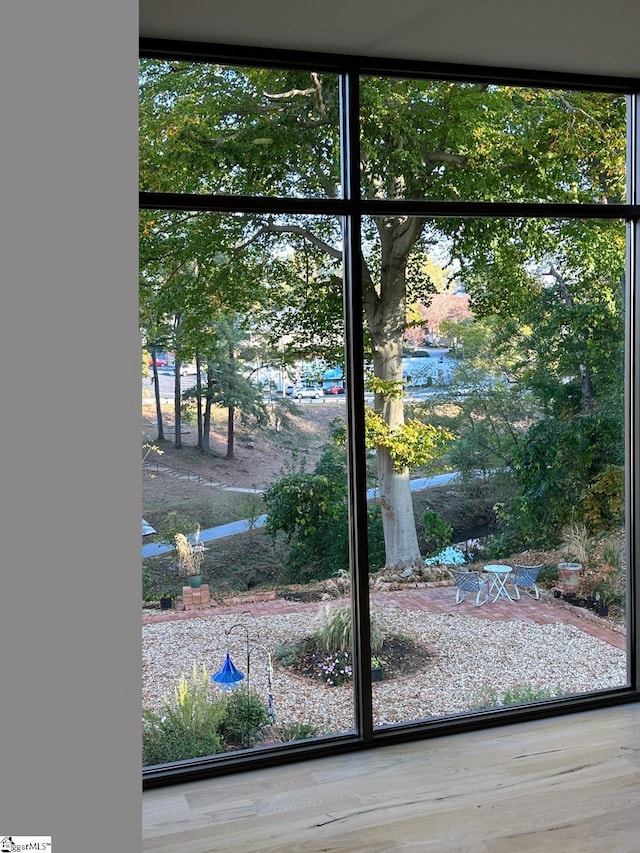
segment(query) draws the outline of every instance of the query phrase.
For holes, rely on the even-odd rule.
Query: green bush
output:
[[[476,710],[522,704],[534,701],[548,699],[562,695],[562,690],[559,686],[555,691],[534,688],[526,685],[517,685],[500,693],[493,688],[485,688],[469,706],[471,710]]]
[[[557,565],[549,564],[544,564],[540,570],[537,577],[537,584],[545,588],[549,588],[555,586],[558,581],[559,577],[558,569]]]
[[[251,690],[248,694],[246,687],[242,687],[225,694],[221,710],[221,714],[218,725],[218,732],[226,748],[230,750],[250,746],[263,739],[265,729],[268,724],[268,715],[266,706],[258,695]]]
[[[156,527],[160,542],[173,546],[175,542],[175,536],[179,534],[184,534],[185,530],[190,531],[196,529],[197,523],[188,516],[181,514],[173,509],[164,516]]]
[[[204,667],[199,675],[195,663],[191,681],[182,676],[175,691],[174,703],[165,698],[161,712],[143,711],[142,745],[143,749],[143,766],[177,761],[216,754],[222,750],[222,742],[217,729],[221,719],[222,709],[221,703],[211,703],[208,697],[209,680]]]
[[[285,743],[315,737],[317,734],[317,728],[311,723],[304,723],[294,722],[292,723],[286,723],[276,728],[275,733],[280,742]]]
[[[264,496],[267,512],[266,531],[274,537],[281,531],[286,534],[289,547],[283,580],[289,583],[301,583],[333,577],[340,569],[349,569],[349,538],[345,452],[341,449],[331,446],[326,448],[312,473],[296,470],[291,471],[269,487]],[[380,506],[373,504],[368,511],[369,568],[374,571],[384,565],[385,555]]]
[[[296,661],[300,654],[303,644],[299,643],[292,644],[280,644],[276,646],[273,653],[273,657],[281,663],[284,667],[290,666]]]
[[[352,652],[353,638],[352,611],[349,605],[333,607],[326,606],[319,616],[319,626],[313,634],[312,639],[322,650],[330,654]],[[370,615],[370,640],[372,653],[380,650],[383,644],[385,635],[380,612],[374,608]]]
[[[143,766],[167,763],[207,756],[251,745],[262,739],[268,719],[267,711],[259,696],[252,691],[248,694],[245,688],[226,693],[214,701],[209,698],[210,680],[204,666],[199,674],[194,662],[192,677],[189,681],[182,675],[174,692],[174,701],[165,698],[161,712],[143,711],[142,747]]]
[[[453,527],[449,524],[436,512],[432,510],[428,510],[422,515],[426,552],[426,556],[430,557],[434,556],[452,543]]]

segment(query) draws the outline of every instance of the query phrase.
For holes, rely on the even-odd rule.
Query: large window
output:
[[[177,51],[145,41],[140,64],[140,321],[143,349],[143,516],[154,530],[143,549],[143,776],[146,786],[334,751],[637,699],[634,511],[636,205],[635,94],[615,79],[517,80],[487,69],[462,79],[455,68],[392,70],[328,56],[249,55]],[[171,599],[169,612],[154,609],[161,598]]]

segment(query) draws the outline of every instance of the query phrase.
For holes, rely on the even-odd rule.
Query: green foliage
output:
[[[317,729],[312,723],[306,723],[294,722],[292,723],[284,723],[276,727],[274,733],[280,742],[284,743],[311,738],[317,736]]]
[[[602,559],[605,564],[612,567],[618,572],[622,572],[624,561],[624,545],[615,535],[607,535],[602,546]]]
[[[526,548],[526,543],[519,531],[508,528],[499,533],[493,534],[488,537],[484,549],[484,555],[487,560],[492,560],[503,559]]]
[[[390,380],[385,380],[375,376],[371,375],[367,377],[366,385],[366,389],[382,396],[386,399],[402,399],[404,392],[404,384],[402,381]]]
[[[544,564],[540,570],[537,577],[537,585],[546,588],[552,588],[558,582],[559,576],[557,565],[551,564]]]
[[[469,706],[471,710],[475,710],[521,704],[535,701],[548,699],[562,695],[562,689],[558,687],[553,691],[543,688],[536,688],[526,685],[517,685],[501,693],[493,688],[484,688]]]
[[[567,561],[576,561],[584,566],[588,566],[593,558],[595,542],[584,523],[573,520],[562,529],[562,540],[559,546],[564,554]]]
[[[144,710],[142,735],[143,753],[143,766],[166,763],[211,755],[240,748],[260,740],[268,721],[267,710],[258,696],[252,690],[248,695],[245,687],[230,692],[213,701],[209,698],[210,680],[204,665],[199,673],[195,663],[190,681],[183,674],[174,692],[173,702],[165,698],[161,712]]]
[[[336,447],[329,447],[324,452],[312,473],[294,469],[268,488],[264,496],[267,512],[266,531],[274,536],[279,530],[286,534],[289,545],[286,580],[290,582],[303,582],[330,577],[340,570],[349,568],[347,486],[344,451]],[[372,571],[384,563],[384,547],[380,509],[374,505],[369,509],[370,565]]]
[[[311,637],[320,649],[331,654],[352,651],[353,635],[352,610],[350,606],[331,607],[327,605],[319,614],[319,625]],[[381,613],[378,609],[372,608],[370,615],[370,640],[372,652],[379,651],[382,647],[385,636]]]
[[[520,473],[520,494],[503,502],[501,533],[530,546],[552,540],[577,501],[593,527],[608,525],[618,514],[614,483],[600,479],[607,465],[622,466],[623,402],[622,398],[624,222],[572,219],[453,217],[431,220],[393,215],[364,218],[362,250],[365,339],[379,377],[378,394],[395,403],[367,421],[368,444],[391,454],[396,471],[427,464],[447,447],[435,423],[402,422],[396,362],[407,324],[407,306],[428,305],[433,286],[427,255],[432,245],[446,246],[471,299],[475,317],[496,319],[495,344],[505,347],[521,388],[529,388],[537,408],[535,426],[516,416],[517,397],[486,402],[480,395],[460,415],[452,458],[463,471],[510,466]],[[626,98],[602,92],[571,91],[365,75],[361,81],[360,171],[364,198],[526,202],[611,203],[625,199]],[[340,185],[338,76],[331,74],[150,59],[140,63],[140,184],[141,190],[283,197],[338,198]],[[164,343],[184,355],[206,351],[218,320],[232,315],[252,318],[275,343],[287,339],[286,361],[342,349],[341,233],[335,217],[296,218],[142,210],[140,217],[140,325],[146,342]],[[346,559],[346,536],[334,537],[340,503],[334,499],[314,518],[310,490],[327,486],[292,484],[292,503],[280,529],[296,539],[290,567],[300,577],[334,572]],[[227,372],[224,383],[208,383],[207,400],[248,410],[232,380],[239,378],[224,357],[216,369]],[[463,340],[465,361],[480,341],[470,335]],[[397,515],[397,525],[411,525],[414,519]],[[596,519],[600,498],[604,515]]]
[[[452,542],[453,528],[436,512],[431,509],[423,513],[422,520],[426,547],[427,551],[426,556],[431,557],[438,553]]]
[[[148,597],[151,593],[151,579],[149,570],[147,566],[143,563],[142,568],[142,596],[143,600],[149,600]]]
[[[593,531],[609,530],[622,524],[624,516],[624,467],[616,465],[609,465],[602,470],[586,488],[582,502],[585,521]]]
[[[327,685],[331,687],[338,687],[351,681],[353,677],[352,652],[343,650],[329,652],[325,650],[324,654],[316,662],[316,666],[318,674],[322,681]]]
[[[184,424],[193,425],[197,424],[197,407],[190,392],[184,392],[183,397],[185,393],[190,396],[181,405],[181,419]]]
[[[385,447],[393,461],[395,470],[401,471],[407,468],[414,468],[427,465],[443,453],[454,437],[452,433],[443,428],[423,423],[416,419],[411,419],[395,428],[391,429],[381,415],[367,407],[365,411],[365,423],[367,446],[372,448]]]
[[[196,528],[197,524],[193,519],[179,512],[172,510],[165,515],[155,527],[159,537],[159,541],[166,544],[174,545],[176,536],[184,532],[184,530],[191,530]]]
[[[564,418],[544,418],[532,426],[518,445],[514,459],[515,472],[520,485],[520,494],[513,500],[506,502],[501,512],[501,527],[515,531],[525,547],[543,547],[553,545],[557,542],[559,531],[572,520],[576,512],[584,516],[582,501],[590,495],[589,487],[613,464],[619,464],[619,459],[623,453],[622,432],[615,419],[596,412]],[[608,491],[613,486],[608,474],[604,481]]]
[[[266,707],[260,697],[253,691],[247,692],[246,687],[242,687],[225,694],[218,726],[218,732],[227,750],[231,750],[251,745],[262,739],[264,731],[268,723],[268,715]]]
[[[191,682],[182,676],[176,689],[173,703],[166,698],[161,712],[143,711],[142,743],[143,747],[143,766],[177,761],[216,754],[222,750],[222,740],[218,730],[222,715],[223,707],[221,703],[212,703],[208,698],[209,681],[205,668],[199,675],[194,662]]]
[[[301,650],[301,643],[295,643],[293,644],[280,644],[276,646],[273,652],[273,657],[281,663],[284,667],[290,666],[295,662],[299,655]]]

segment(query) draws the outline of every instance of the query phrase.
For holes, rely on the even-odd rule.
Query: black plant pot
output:
[[[558,589],[554,589],[553,594],[554,598],[560,599],[561,597],[562,599],[562,591]]]
[[[375,682],[384,680],[384,666],[379,666],[377,667],[373,667],[371,671],[371,678],[372,682]]]
[[[609,609],[608,605],[598,605],[596,611],[599,616],[603,616],[604,617],[608,616]]]
[[[161,610],[168,610],[172,608],[172,597],[162,597],[160,600],[160,606]]]

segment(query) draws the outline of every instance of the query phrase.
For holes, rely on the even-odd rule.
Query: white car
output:
[[[321,389],[315,388],[304,387],[295,389],[292,396],[297,399],[310,398],[317,399],[321,397],[323,393]]]
[[[197,372],[196,364],[192,363],[183,363],[180,367],[180,376],[195,375]]]

